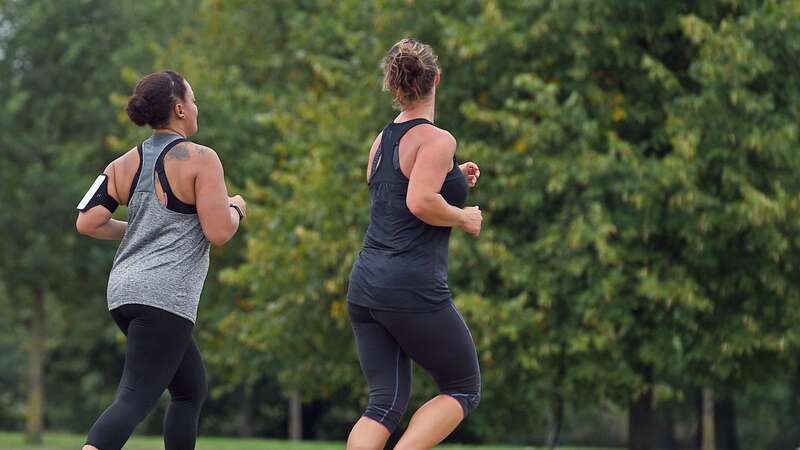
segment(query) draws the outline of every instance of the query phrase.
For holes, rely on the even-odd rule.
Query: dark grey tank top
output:
[[[401,138],[414,126],[431,123],[423,118],[399,123],[391,123],[383,130],[382,139],[373,160],[369,184],[371,199],[371,217],[362,248],[352,268],[347,298],[351,303],[377,309],[414,312],[429,312],[448,306],[452,296],[447,282],[448,272],[448,248],[451,228],[434,226],[427,224],[412,214],[406,205],[406,201],[409,179],[401,172],[398,152]],[[462,207],[466,199],[468,188],[467,183],[454,158],[454,166],[444,180],[440,193],[449,204]]]
[[[128,203],[128,227],[116,254],[109,278],[107,292],[108,306],[110,310],[126,304],[141,304],[159,308],[195,322],[200,296],[209,266],[210,243],[204,235],[197,215],[173,211],[164,206],[155,192],[156,161],[178,142],[183,140],[178,134],[155,134],[142,143],[139,174]]]

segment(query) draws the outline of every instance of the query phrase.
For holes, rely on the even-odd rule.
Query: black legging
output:
[[[114,320],[127,337],[126,356],[124,370],[114,401],[91,428],[86,443],[102,450],[120,450],[136,427],[153,408],[165,389],[169,390],[171,399],[164,421],[165,450],[192,450],[195,446],[200,411],[207,392],[205,370],[200,353],[192,336],[193,325],[191,321],[157,308],[143,305],[130,304],[114,309],[111,313]]]
[[[348,307],[361,366],[370,388],[369,404],[363,415],[385,426],[390,432],[394,431],[406,409],[410,395],[411,381],[411,360],[415,361],[431,374],[438,385],[441,394],[449,395],[459,402],[466,417],[480,402],[480,371],[475,346],[467,326],[457,309],[451,304],[438,311],[423,313],[395,312],[372,309],[349,303]]]

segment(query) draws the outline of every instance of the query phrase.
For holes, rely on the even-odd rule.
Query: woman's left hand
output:
[[[458,166],[466,178],[469,187],[474,187],[477,183],[478,179],[480,176],[480,168],[476,163],[472,162],[467,162]]]

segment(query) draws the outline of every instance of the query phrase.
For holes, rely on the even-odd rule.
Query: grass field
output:
[[[278,440],[200,437],[196,450],[343,450],[345,444],[337,442],[305,442],[295,443]],[[23,435],[18,433],[6,433],[0,432],[0,450],[80,450],[84,436],[57,433],[47,434],[43,445],[32,446],[24,444]],[[133,437],[125,447],[125,450],[163,450],[163,444],[160,437]],[[497,446],[476,446],[444,445],[437,448],[452,450],[533,450],[533,447]],[[562,446],[561,450],[589,450],[591,449],[567,448]],[[591,450],[603,450],[595,448]]]

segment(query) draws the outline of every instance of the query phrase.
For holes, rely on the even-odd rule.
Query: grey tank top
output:
[[[200,296],[209,266],[210,243],[204,235],[197,214],[185,214],[167,209],[157,197],[154,180],[157,159],[176,140],[182,138],[176,134],[155,134],[142,143],[139,177],[128,204],[128,227],[116,254],[109,277],[107,293],[109,311],[126,304],[140,304],[159,308],[195,322]]]

